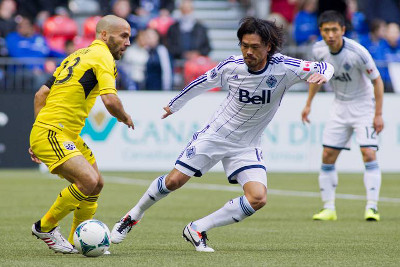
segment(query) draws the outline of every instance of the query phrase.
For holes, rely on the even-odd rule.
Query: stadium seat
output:
[[[202,75],[217,65],[217,63],[211,60],[209,57],[205,56],[200,56],[193,59],[186,61],[184,65],[184,76],[185,86],[198,77]],[[210,90],[208,91],[218,91],[221,89],[218,87]]]
[[[87,18],[84,22],[83,27],[84,29],[83,34],[85,38],[91,38],[94,40],[96,36],[96,26],[98,22],[101,18],[100,16],[94,16]]]
[[[67,40],[72,40],[77,34],[77,23],[72,19],[66,16],[55,15],[49,18],[44,22],[43,27],[43,34],[47,41],[51,49],[64,52],[65,42]]]
[[[86,47],[90,45],[96,37],[96,26],[98,22],[101,18],[100,16],[91,16],[93,17],[89,17],[84,21],[83,26],[83,36],[76,36],[73,40],[76,49],[78,49]]]
[[[156,30],[161,36],[165,36],[167,33],[170,26],[175,22],[173,18],[169,17],[157,17],[149,21],[148,27]]]

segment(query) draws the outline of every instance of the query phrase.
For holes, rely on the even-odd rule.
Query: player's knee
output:
[[[376,155],[374,150],[366,150],[362,152],[363,160],[365,162],[370,162],[376,160]]]
[[[252,195],[247,197],[248,200],[250,204],[254,210],[258,210],[265,206],[267,202],[267,199],[266,194],[254,194]]]
[[[185,182],[179,175],[168,175],[165,179],[165,184],[168,190],[169,190],[173,191],[183,186]]]
[[[100,175],[99,178],[99,179],[96,187],[92,193],[94,195],[96,195],[100,194],[101,191],[104,185],[104,181],[101,177]]]
[[[94,172],[90,172],[83,175],[84,176],[82,180],[81,184],[83,188],[84,194],[89,195],[93,193],[98,186],[99,185],[100,177],[98,173],[93,171]]]

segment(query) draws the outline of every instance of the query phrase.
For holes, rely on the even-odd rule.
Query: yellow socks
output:
[[[48,232],[58,225],[58,222],[62,219],[68,214],[76,209],[82,201],[87,199],[87,196],[80,191],[75,184],[71,184],[71,185],[63,189],[60,193],[56,200],[48,211],[41,220],[41,232]]]
[[[80,203],[76,210],[75,208],[73,220],[70,233],[68,239],[68,241],[73,245],[74,245],[73,238],[74,233],[76,229],[79,224],[86,220],[92,219],[96,211],[98,205],[97,202],[99,195],[93,195],[95,196],[90,196],[86,199],[85,200],[80,202]]]

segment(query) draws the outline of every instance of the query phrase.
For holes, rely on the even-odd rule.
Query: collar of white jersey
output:
[[[342,38],[343,42],[342,46],[341,47],[338,52],[334,52],[336,53],[330,51],[331,54],[334,55],[338,55],[343,49],[345,45],[345,38]]]
[[[248,72],[252,74],[257,75],[264,73],[267,68],[268,68],[269,64],[268,60],[264,68],[258,71],[253,71],[248,68]]]

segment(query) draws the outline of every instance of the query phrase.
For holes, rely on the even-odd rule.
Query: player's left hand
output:
[[[376,132],[378,134],[383,130],[384,126],[384,124],[383,119],[381,115],[377,116],[374,117],[373,125]]]
[[[37,157],[32,150],[31,147],[28,149],[28,152],[30,155],[32,161],[38,164],[42,163],[42,161],[38,158]]]
[[[308,83],[323,84],[327,82],[327,78],[323,75],[318,73],[315,73],[311,75],[307,80]]]
[[[162,116],[161,119],[164,119],[169,116],[173,114],[172,113],[169,107],[167,106],[162,108],[166,111],[165,112]]]

